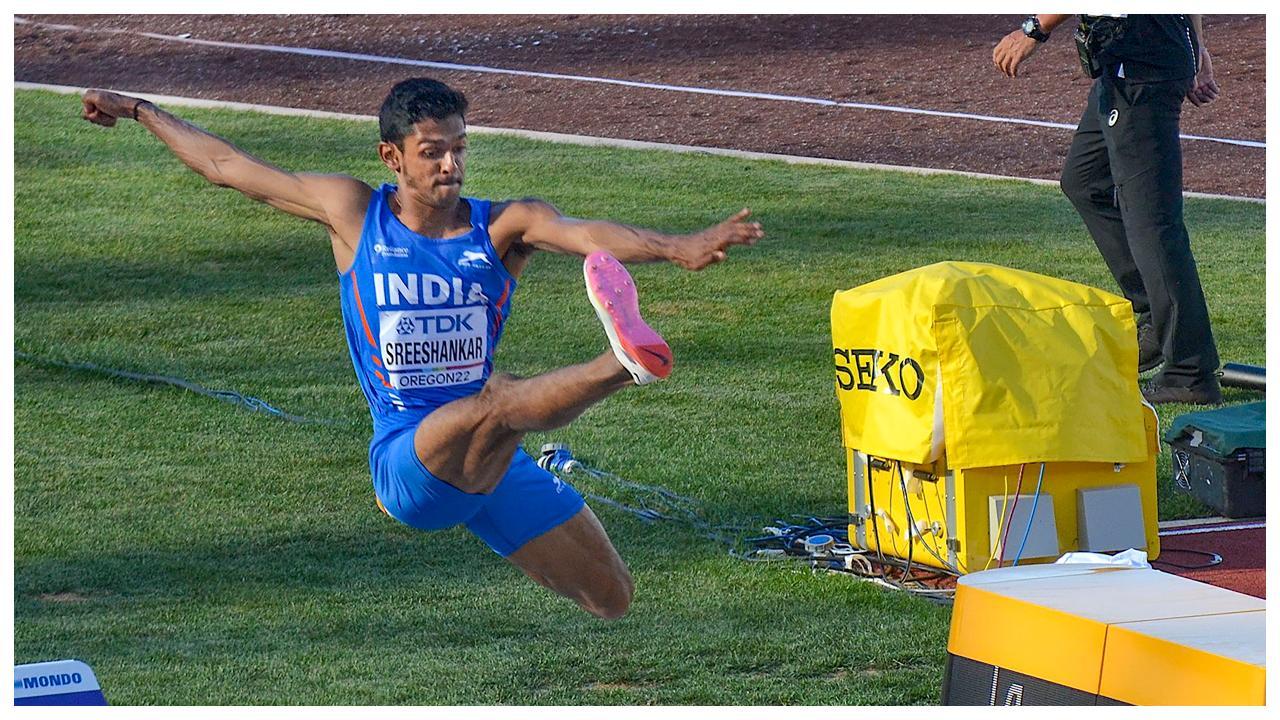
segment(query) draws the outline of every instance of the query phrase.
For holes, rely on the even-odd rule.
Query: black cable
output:
[[[1216,566],[1223,562],[1223,557],[1213,552],[1188,549],[1162,549],[1161,553],[1162,558],[1150,561],[1153,564],[1164,564],[1177,568],[1187,570],[1193,570],[1204,569]],[[1178,563],[1166,559],[1162,556],[1166,556],[1170,553],[1183,553],[1204,556],[1210,558],[1207,562],[1196,565],[1189,565]]]
[[[874,496],[874,479],[873,474],[874,468],[871,462],[871,457],[867,455],[866,470],[868,497],[870,515],[868,519],[872,526],[873,533],[875,538],[877,558],[882,562],[884,561],[884,555],[882,549],[881,539],[878,532],[877,518],[878,518]]]
[[[886,558],[885,563],[887,565],[896,568],[901,569],[905,567],[905,563],[903,561],[892,558]],[[959,573],[947,569],[947,570],[938,569],[935,574],[942,575],[949,577],[960,577]],[[930,570],[935,570],[931,568]]]
[[[811,569],[850,575],[862,581],[873,582],[941,604],[953,602],[955,587],[931,587],[927,584],[960,576],[951,570],[930,568],[922,572],[920,567],[914,566],[909,570],[901,559],[887,555],[881,563],[861,550],[854,552],[854,556],[862,557],[866,565],[866,570],[856,563],[848,563],[848,554],[826,555],[815,555],[800,548],[805,539],[820,534],[830,534],[837,543],[847,545],[849,528],[843,518],[821,518],[809,517],[804,525],[795,525],[780,521],[776,522],[778,533],[753,538],[758,549],[743,554],[731,549],[732,556],[755,562],[805,562]],[[776,555],[762,556],[758,553],[767,547],[775,551]],[[886,571],[892,568],[901,573],[892,575]]]
[[[916,530],[915,523],[909,504],[909,498],[901,461],[895,461],[895,465],[897,469],[904,502],[904,511],[906,515],[908,525],[907,540],[908,548],[906,569],[904,572],[904,579],[910,575],[913,558],[914,536]],[[892,470],[890,473],[890,482],[892,482]]]
[[[94,373],[111,377],[153,384],[169,385],[201,395],[238,405],[251,411],[263,413],[286,421],[306,424],[345,425],[348,421],[326,418],[311,418],[292,414],[276,408],[261,399],[230,390],[215,390],[178,377],[134,372],[109,368],[86,362],[67,362],[39,356],[15,349],[14,357],[32,364],[69,370]]]
[[[936,540],[927,543],[923,537],[921,541],[926,551],[936,559],[940,563],[942,567],[948,570],[959,570],[952,563],[942,557],[939,550]],[[928,494],[922,493],[923,504],[926,511],[926,519],[931,529],[931,535],[934,522],[929,509]],[[948,516],[940,498],[940,514],[944,519]],[[936,487],[938,481],[934,481],[935,490],[932,494],[937,497]]]
[[[839,572],[942,603],[950,602],[955,588],[930,588],[927,583],[959,576],[951,568],[922,570],[911,555],[909,564],[896,557],[884,555],[879,546],[880,538],[874,509],[871,519],[877,544],[877,555],[869,555],[867,550],[856,550],[850,543],[850,528],[847,516],[830,517],[796,514],[785,520],[772,520],[763,533],[746,534],[751,523],[713,524],[707,519],[704,509],[698,501],[678,495],[664,488],[642,485],[579,463],[571,477],[583,476],[606,482],[629,495],[625,501],[592,494],[588,495],[649,522],[669,522],[699,531],[713,541],[727,545],[730,556],[751,562],[803,562],[815,571]],[[804,548],[806,540],[823,534],[831,536],[835,546],[831,552],[818,554]],[[868,479],[874,481],[873,469],[868,470]],[[894,478],[889,467],[890,481]],[[850,557],[862,558],[855,562]]]

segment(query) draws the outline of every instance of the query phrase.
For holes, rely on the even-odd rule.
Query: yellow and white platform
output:
[[[943,704],[980,705],[1078,705],[1101,704],[1158,705],[1261,705],[1265,703],[1265,600],[1154,570],[1100,565],[1068,564],[1027,566],[974,573],[959,579],[954,605],[943,694]]]

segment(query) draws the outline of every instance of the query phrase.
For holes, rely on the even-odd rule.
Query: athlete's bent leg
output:
[[[540,467],[519,446],[526,432],[549,430],[566,425],[595,403],[633,383],[642,384],[668,376],[673,362],[666,342],[641,319],[632,279],[614,257],[594,252],[583,264],[588,293],[613,348],[592,361],[525,379],[505,374],[493,374],[480,393],[444,405],[419,422],[413,437],[414,454],[425,472],[439,483],[442,496],[452,485],[471,514],[461,523],[540,584],[571,599],[588,612],[602,618],[619,618],[630,606],[633,588],[631,576],[598,520],[573,489]]]
[[[673,360],[668,345],[641,319],[634,282],[621,263],[605,252],[594,252],[583,261],[587,293],[613,348],[590,362],[523,379],[504,374],[493,375],[479,394],[446,404],[420,421],[413,443],[423,466],[439,479],[466,493],[489,493],[501,481],[525,433],[549,430],[564,426],[583,413],[588,407],[630,384],[644,384],[670,375]]]
[[[424,466],[436,477],[466,493],[489,493],[507,472],[515,452],[526,433],[554,429],[566,425],[595,403],[632,384],[632,376],[609,352],[592,361],[529,378],[519,378],[506,374],[494,374],[479,394],[448,403],[424,418],[418,426],[414,438],[414,447]]]
[[[604,619],[617,619],[626,613],[632,600],[634,586],[630,573],[596,517],[589,507],[584,507],[569,520],[527,543],[507,558],[538,583],[572,600],[587,612]]]

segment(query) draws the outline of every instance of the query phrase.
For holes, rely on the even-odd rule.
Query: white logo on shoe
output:
[[[1108,119],[1108,126],[1114,126],[1118,119],[1118,109],[1113,109],[1110,113]]]

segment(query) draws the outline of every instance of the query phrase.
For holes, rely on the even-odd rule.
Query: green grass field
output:
[[[324,231],[204,183],[132,122],[107,131],[78,120],[78,98],[17,91],[15,114],[15,348],[41,357],[179,377],[256,396],[294,414],[342,420],[332,426],[289,423],[184,391],[15,361],[15,661],[76,657],[91,663],[113,704],[241,704],[928,704],[939,699],[949,614],[945,607],[839,576],[739,561],[697,534],[601,507],[598,511],[639,586],[631,614],[614,624],[597,621],[530,582],[462,529],[426,535],[391,522],[374,505],[366,458],[370,422],[344,346],[335,274]],[[829,306],[832,292],[935,261],[972,259],[1032,270],[1110,289],[1114,285],[1073,210],[1056,189],[1019,183],[881,173],[700,156],[585,148],[479,135],[474,137],[467,192],[488,197],[543,196],[567,212],[676,231],[696,230],[748,205],[770,233],[764,242],[701,274],[655,265],[634,269],[649,319],[670,340],[680,366],[671,381],[613,396],[564,431],[529,438],[528,447],[559,439],[597,467],[696,498],[722,519],[843,513],[846,503],[830,355]],[[1246,203],[1192,200],[1186,212],[1224,361],[1264,363],[1264,207]],[[526,274],[496,364],[529,375],[589,358],[604,346],[574,258],[540,255]],[[376,184],[390,179],[374,157],[375,125],[181,109],[178,113],[276,163],[298,170],[348,172]],[[1166,459],[1161,464],[1161,518],[1195,516],[1205,509],[1171,492]],[[1161,409],[1165,422],[1186,408]]]

